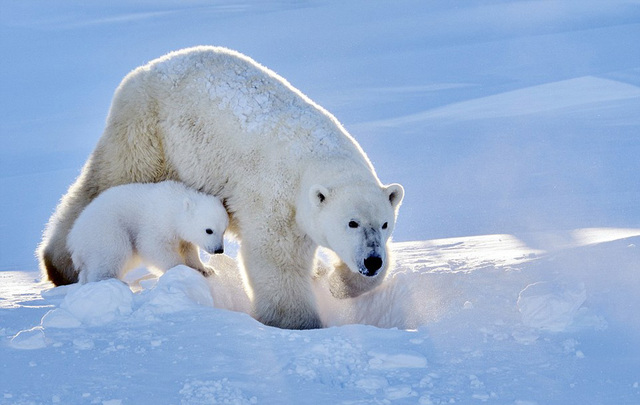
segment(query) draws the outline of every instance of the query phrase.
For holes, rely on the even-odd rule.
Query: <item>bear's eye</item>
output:
[[[359,226],[359,224],[355,221],[350,221],[348,225],[351,228],[358,228]]]
[[[214,233],[213,232],[212,229],[208,228],[205,230],[206,233],[210,235]]]
[[[382,225],[382,229],[387,229],[388,225],[388,223],[386,222]]]

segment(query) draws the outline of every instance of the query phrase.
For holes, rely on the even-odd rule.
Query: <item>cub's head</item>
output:
[[[182,217],[179,221],[179,233],[181,238],[198,246],[210,254],[219,254],[224,252],[223,236],[228,224],[228,215],[223,205],[218,198],[203,194],[199,194],[193,196],[185,197],[183,201]]]
[[[309,190],[306,203],[299,210],[297,217],[298,223],[315,242],[334,251],[352,272],[361,274],[366,277],[384,276],[388,267],[388,255],[387,244],[394,228],[398,209],[404,195],[404,190],[400,184],[393,184],[381,187],[370,184],[343,185],[332,189],[319,185],[314,185]]]

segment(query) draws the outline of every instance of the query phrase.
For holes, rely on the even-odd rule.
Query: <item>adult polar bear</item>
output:
[[[311,287],[316,250],[319,245],[333,250],[339,258],[328,278],[333,295],[341,297],[357,296],[382,282],[388,266],[388,243],[404,193],[400,184],[382,185],[365,153],[334,117],[273,72],[240,53],[219,47],[195,47],[171,53],[136,69],[126,76],[115,93],[104,132],[78,178],[62,199],[47,226],[39,252],[41,263],[51,281],[59,285],[78,281],[65,244],[68,232],[84,207],[101,192],[112,186],[135,182],[157,182],[170,179],[222,198],[230,216],[229,231],[240,240],[240,259],[253,300],[254,316],[263,323],[284,328],[321,328]]]

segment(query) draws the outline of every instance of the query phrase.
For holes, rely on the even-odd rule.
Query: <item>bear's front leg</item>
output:
[[[199,248],[195,245],[189,242],[182,240],[179,244],[179,251],[184,260],[185,265],[199,271],[201,273],[206,277],[216,274],[213,268],[205,265],[200,259]]]
[[[281,245],[253,243],[245,238],[242,242],[240,250],[240,261],[244,268],[249,286],[253,294],[253,313],[256,319],[266,325],[287,329],[311,329],[322,328],[322,323],[318,314],[314,296],[311,286],[311,268],[313,263],[314,253],[309,247],[291,246],[283,249]],[[289,238],[282,238],[281,243]]]

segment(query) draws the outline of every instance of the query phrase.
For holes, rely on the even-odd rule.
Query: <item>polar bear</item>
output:
[[[238,52],[218,47],[195,47],[168,54],[134,70],[125,77],[115,92],[104,132],[75,182],[62,199],[48,224],[38,251],[42,268],[54,284],[72,283],[77,279],[65,241],[70,228],[84,207],[103,191],[118,184],[175,180],[222,199],[229,214],[229,233],[240,242],[239,260],[252,300],[254,317],[265,324],[285,328],[322,328],[311,287],[317,247],[322,246],[335,252],[340,260],[329,275],[334,294],[340,297],[356,296],[377,286],[385,276],[389,263],[389,242],[404,193],[400,184],[382,185],[364,151],[335,118],[275,73]]]
[[[207,275],[214,271],[200,261],[198,246],[210,254],[223,253],[223,236],[228,224],[228,216],[224,207],[218,198],[187,188],[184,184],[173,181],[166,181],[158,183],[134,183],[112,187],[102,193],[86,206],[74,223],[67,238],[67,246],[80,283],[85,283],[111,278],[122,278],[127,271],[135,267],[141,261],[162,272],[182,263]]]

